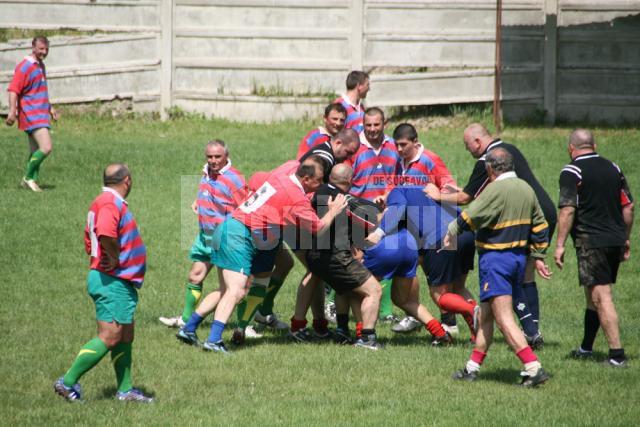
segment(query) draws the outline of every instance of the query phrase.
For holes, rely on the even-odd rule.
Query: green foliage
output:
[[[556,270],[551,282],[539,281],[543,331],[548,345],[538,355],[553,379],[540,390],[516,389],[520,365],[499,334],[476,384],[459,384],[449,379],[452,372],[463,366],[470,353],[467,331],[462,326],[459,343],[451,348],[431,349],[424,330],[409,336],[395,336],[387,325],[378,328],[387,349],[376,353],[348,347],[292,345],[284,336],[268,334],[225,358],[180,345],[173,336],[175,332],[160,325],[157,316],[179,314],[188,270],[188,245],[195,233],[181,225],[194,220],[187,208],[196,194],[182,191],[184,179],[196,182],[204,160],[202,152],[205,141],[219,137],[229,144],[233,162],[248,178],[255,171],[273,168],[293,156],[301,137],[317,123],[287,122],[271,125],[249,125],[186,115],[176,110],[173,115],[181,119],[164,122],[150,119],[65,116],[53,128],[54,150],[41,172],[45,193],[32,194],[18,188],[27,156],[26,135],[15,128],[0,127],[0,276],[3,280],[0,316],[4,329],[0,364],[2,425],[60,425],[64,424],[119,425],[449,425],[453,426],[500,425],[635,425],[637,419],[638,354],[640,331],[633,322],[638,311],[640,263],[637,252],[621,269],[615,297],[621,322],[622,340],[632,359],[628,370],[613,370],[594,363],[569,360],[565,355],[581,341],[584,303],[572,250],[568,250],[565,270]],[[100,190],[102,168],[112,161],[126,161],[132,169],[134,185],[129,201],[149,251],[147,281],[140,293],[133,361],[133,383],[157,395],[158,403],[145,407],[114,402],[115,380],[108,358],[82,379],[87,403],[83,405],[66,404],[52,392],[53,381],[65,371],[83,344],[95,336],[94,309],[86,293],[87,258],[83,248],[83,229],[88,205]],[[567,161],[565,144],[570,128],[506,127],[502,137],[520,147],[553,199],[557,199],[559,171]],[[461,184],[465,182],[475,162],[460,143],[466,118],[420,132],[420,140],[445,160]],[[595,129],[601,153],[619,163],[636,193],[640,187],[640,172],[636,153],[640,148],[639,131]],[[276,301],[275,310],[287,321],[292,314],[297,284],[304,272],[297,263]],[[438,312],[428,297],[425,279],[421,273],[422,299],[433,314]],[[607,346],[601,334],[595,344],[600,361]],[[467,286],[477,296],[477,273],[470,275]],[[206,292],[217,286],[215,276],[205,281]],[[205,327],[199,332],[202,339],[209,333]],[[637,227],[631,242],[638,243]]]
[[[82,31],[69,28],[55,29],[57,30],[47,29],[33,29],[11,28],[0,28],[0,44],[10,40],[25,39],[31,39],[37,36],[53,37],[54,36],[92,36],[92,35],[104,33],[100,31]]]

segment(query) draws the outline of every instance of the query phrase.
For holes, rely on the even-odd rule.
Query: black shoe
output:
[[[333,334],[333,340],[336,344],[343,345],[350,345],[354,343],[354,342],[348,331],[346,332],[338,329],[337,328]]]
[[[530,388],[536,387],[541,384],[545,383],[550,377],[544,370],[543,368],[539,368],[535,376],[531,376],[527,375],[525,371],[521,375],[523,376],[522,381],[520,385],[521,387]]]
[[[580,347],[577,349],[572,350],[569,354],[570,357],[574,359],[581,360],[591,359],[593,356],[593,352],[584,350]]]
[[[443,337],[437,338],[434,337],[431,343],[431,346],[436,347],[444,347],[449,346],[453,344],[453,339],[451,335],[450,335],[447,331]]]
[[[324,342],[329,341],[333,339],[333,333],[328,329],[327,329],[323,332],[319,332],[315,330],[312,331],[312,339],[317,342]]]
[[[376,351],[381,349],[384,347],[378,341],[374,339],[363,338],[359,338],[355,341],[354,346],[356,347],[360,347]]]
[[[629,365],[627,365],[626,358],[607,358],[603,363],[605,365],[617,368],[625,368]]]
[[[462,369],[457,371],[452,375],[452,379],[457,380],[462,380],[470,382],[474,381],[477,378],[478,372],[476,371],[471,372],[467,371],[466,367]]]
[[[314,342],[314,340],[307,328],[303,328],[296,331],[289,331],[288,335],[290,339],[291,339],[296,342],[301,343],[310,343]]]
[[[187,331],[183,328],[181,328],[176,335],[176,338],[180,341],[186,344],[195,346],[199,346],[200,343],[197,336],[195,332],[191,332]]]
[[[525,335],[527,342],[532,349],[535,350],[540,350],[543,348],[544,344],[544,340],[543,335],[539,332],[532,337],[530,337]]]

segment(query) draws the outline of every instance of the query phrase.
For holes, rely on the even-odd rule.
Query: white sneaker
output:
[[[245,338],[253,338],[251,339],[258,338],[262,338],[264,334],[259,333],[253,326],[250,325],[245,328],[244,334]]]
[[[23,188],[28,189],[34,192],[41,192],[43,191],[35,181],[36,180],[28,180],[24,178],[23,178],[21,183],[23,187]]]
[[[411,316],[406,316],[397,323],[392,326],[391,331],[399,333],[406,333],[411,332],[419,328],[423,324]]]
[[[335,302],[330,302],[325,305],[325,317],[328,321],[332,323],[336,323],[336,311]]]
[[[159,317],[159,321],[166,326],[172,328],[182,328],[185,324],[186,323],[182,320],[182,316],[178,316],[174,317]]]
[[[289,330],[289,325],[279,320],[275,314],[271,314],[264,317],[259,311],[257,311],[254,318],[255,322],[257,323],[276,330]]]
[[[457,325],[451,326],[445,325],[447,324],[442,324],[443,329],[447,332],[452,336],[456,336],[459,334],[459,330]]]

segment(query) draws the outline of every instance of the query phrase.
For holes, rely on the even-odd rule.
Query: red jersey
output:
[[[324,225],[312,207],[309,199],[306,195],[302,186],[295,174],[298,165],[297,161],[289,161],[273,171],[262,185],[253,193],[232,213],[232,217],[241,222],[251,230],[254,239],[261,240],[265,246],[273,247],[281,239],[284,226],[294,226],[299,229],[314,233]]]
[[[445,186],[449,185],[457,187],[457,184],[451,173],[447,167],[442,159],[435,153],[425,148],[424,150],[424,154],[431,158],[434,164],[434,167],[432,171],[435,181],[435,185],[442,191],[451,191]]]
[[[105,187],[100,195],[94,200],[89,209],[85,231],[85,248],[90,257],[90,269],[97,270],[109,275],[128,281],[138,288],[142,286],[146,269],[146,248],[141,237],[135,220],[129,210],[127,202],[113,189]],[[119,244],[119,262],[115,269],[107,271],[99,264],[103,256],[102,248],[98,241],[101,236],[116,238]]]
[[[301,139],[296,157],[298,160],[311,149],[325,142],[330,141],[332,137],[324,127],[319,127],[309,132],[302,140]]]
[[[11,82],[8,88],[8,92],[15,92],[18,96],[18,125],[21,130],[29,131],[44,127],[50,127],[50,108],[45,68],[44,63],[38,61],[31,56],[27,56],[17,65]]]

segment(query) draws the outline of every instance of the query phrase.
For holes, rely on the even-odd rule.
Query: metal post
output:
[[[497,0],[496,14],[495,59],[494,82],[493,116],[496,135],[499,134],[501,130],[501,110],[500,106],[501,86],[501,46],[502,48],[501,34],[502,0]]]

